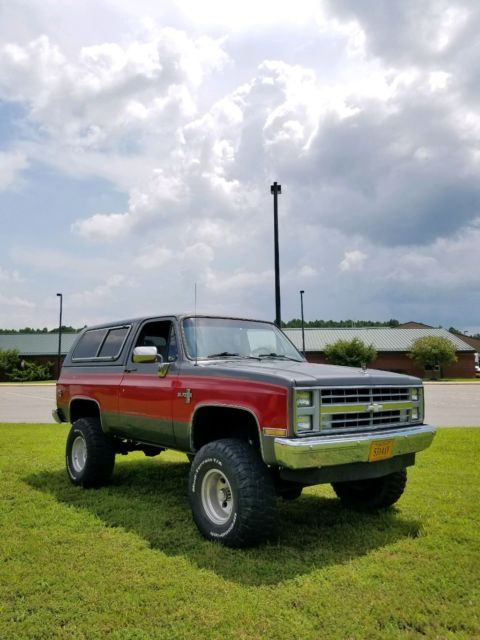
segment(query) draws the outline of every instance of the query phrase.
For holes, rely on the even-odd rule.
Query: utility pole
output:
[[[63,295],[64,294],[60,293],[55,294],[60,298],[59,321],[59,327],[58,346],[57,369],[57,380],[60,376],[61,364],[61,349],[62,327],[62,322],[63,300]]]
[[[305,341],[304,320],[304,314],[303,299],[303,295],[305,292],[304,290],[300,290],[301,312],[301,318],[302,340],[302,344],[303,354],[306,358],[305,345]]]
[[[279,248],[278,227],[278,194],[281,194],[281,185],[275,182],[270,186],[271,194],[273,194],[274,206],[274,249],[275,271],[275,323],[277,327],[281,328],[281,309],[280,286]]]

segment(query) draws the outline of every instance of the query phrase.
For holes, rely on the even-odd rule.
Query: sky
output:
[[[272,182],[280,182],[279,219],[282,319],[300,317],[300,290],[304,290],[305,318],[416,321],[474,332],[480,330],[480,4],[472,0],[242,0],[135,0],[2,0],[0,8],[0,328],[57,326],[61,291],[65,324],[76,326],[145,315],[192,311],[197,287],[197,312],[275,319]]]

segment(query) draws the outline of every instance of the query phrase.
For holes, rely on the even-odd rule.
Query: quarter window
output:
[[[115,360],[119,355],[124,343],[130,329],[129,325],[124,327],[105,328],[88,330],[84,333],[74,351],[72,356],[72,360],[88,360],[100,358]]]
[[[120,352],[129,329],[128,327],[121,327],[110,330],[98,354],[98,357],[109,357],[114,358],[118,356]]]
[[[97,329],[87,330],[82,337],[77,345],[73,354],[73,359],[95,358],[100,347],[107,332],[107,328],[103,329]]]

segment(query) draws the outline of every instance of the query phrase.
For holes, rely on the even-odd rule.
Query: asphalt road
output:
[[[435,426],[480,426],[480,384],[470,383],[433,383],[425,385],[426,415],[426,422]],[[0,422],[53,423],[51,412],[55,404],[55,385],[23,385],[0,385]]]

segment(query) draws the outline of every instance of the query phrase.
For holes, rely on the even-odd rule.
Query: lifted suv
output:
[[[386,372],[307,363],[284,334],[271,323],[244,319],[200,316],[169,316],[139,319],[88,328],[82,332],[66,358],[57,385],[57,408],[53,413],[57,422],[72,422],[66,448],[67,473],[74,484],[95,488],[109,483],[116,455],[139,450],[152,457],[167,448],[185,452],[191,461],[189,493],[194,521],[205,538],[238,547],[256,544],[272,535],[275,527],[275,498],[297,499],[305,486],[330,482],[339,498],[348,506],[375,509],[388,508],[400,498],[406,485],[406,468],[414,463],[416,453],[430,446],[436,429],[423,423],[423,389],[420,379]]]

